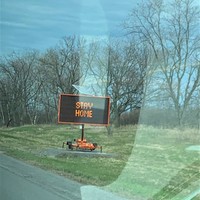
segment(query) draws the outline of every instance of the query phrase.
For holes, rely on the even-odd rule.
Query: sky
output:
[[[36,49],[42,51],[54,46],[65,36],[74,35],[78,35],[88,37],[106,37],[119,35],[122,28],[122,24],[138,0],[127,0],[125,1],[117,0],[46,0],[0,0],[0,55],[6,55],[15,51],[22,51],[28,49]]]

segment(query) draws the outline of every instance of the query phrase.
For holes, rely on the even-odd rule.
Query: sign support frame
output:
[[[82,126],[82,128],[81,141],[85,140],[84,139],[84,124],[80,125]]]

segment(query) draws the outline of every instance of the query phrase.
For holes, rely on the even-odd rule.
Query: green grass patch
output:
[[[200,173],[199,168],[200,164],[198,151],[187,151],[187,147],[195,145],[199,145],[199,134],[198,130],[185,130],[180,132],[179,130],[161,129],[150,127],[140,127],[138,130],[133,150],[125,167],[117,180],[108,186],[106,187],[114,192],[119,192],[125,196],[131,197],[135,195],[156,200],[161,199],[165,200],[170,199],[183,199],[198,188],[200,183],[199,181]]]
[[[199,187],[199,151],[188,151],[187,148],[194,145],[199,145],[200,138],[198,130],[192,129],[181,131],[174,129],[159,129],[152,127],[139,126],[138,130],[136,126],[129,126],[116,129],[113,130],[113,136],[108,136],[105,128],[93,127],[85,126],[85,135],[88,141],[95,142],[103,146],[103,152],[118,154],[117,156],[109,158],[99,157],[80,157],[71,155],[60,157],[48,157],[39,153],[49,148],[56,149],[61,148],[63,141],[72,140],[81,136],[81,131],[78,126],[55,125],[40,125],[36,126],[25,126],[14,128],[0,128],[0,150],[9,155],[45,169],[52,171],[61,175],[78,181],[85,184],[90,184],[104,187],[106,189],[118,193],[123,196],[131,198],[136,195],[157,200],[161,199],[165,200],[170,199],[183,199]]]
[[[85,135],[88,141],[93,142],[97,142],[98,144],[103,146],[103,152],[118,154],[116,158],[108,158],[100,157],[96,158],[86,157],[79,157],[71,155],[62,157],[49,157],[39,153],[51,148],[56,149],[61,148],[63,141],[70,140],[81,137],[81,130],[76,126],[38,125],[40,126],[25,126],[13,128],[0,128],[0,144],[1,150],[6,152],[9,155],[45,169],[50,170],[62,175],[86,184],[91,184],[100,186],[109,184],[116,180],[124,167],[133,147],[134,139],[136,131],[136,127],[132,127],[132,132],[121,132],[119,129],[114,132],[112,137],[108,136],[105,128],[85,127]]]

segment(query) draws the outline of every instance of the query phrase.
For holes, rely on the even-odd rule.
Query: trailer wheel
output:
[[[93,143],[93,145],[96,149],[97,146],[97,143]]]
[[[73,150],[72,142],[71,141],[67,141],[68,148],[72,150]]]

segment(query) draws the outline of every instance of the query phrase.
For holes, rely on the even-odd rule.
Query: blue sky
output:
[[[69,35],[93,36],[100,37],[111,36],[119,34],[120,26],[130,12],[138,0],[128,0],[124,1],[118,0],[47,0],[1,0],[0,7],[0,55],[5,55],[10,53],[14,50],[19,51],[27,49],[37,49],[42,51],[57,44],[62,37]]]

